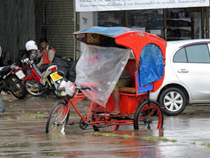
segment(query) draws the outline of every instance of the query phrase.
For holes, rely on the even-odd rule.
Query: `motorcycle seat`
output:
[[[11,70],[10,66],[3,66],[5,67],[1,67],[0,70],[1,75],[5,75]]]
[[[33,63],[32,66],[34,70],[39,76],[40,78],[42,75],[39,69],[36,65],[36,64]]]
[[[49,65],[47,69],[45,69],[47,70],[43,72],[41,76],[41,78],[45,78],[52,73],[51,69],[54,67],[56,67],[56,71],[57,70],[57,66],[55,65]]]
[[[65,75],[65,74],[62,70],[58,70],[58,73],[59,75],[64,77]]]

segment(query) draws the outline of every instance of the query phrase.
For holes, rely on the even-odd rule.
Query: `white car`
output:
[[[187,104],[191,104],[210,103],[210,39],[193,39],[191,40],[187,40],[173,41],[167,42],[166,55],[165,77],[162,86],[154,93],[150,94],[151,99],[155,100],[159,102],[161,106],[166,107],[163,111],[165,115],[172,116],[177,115],[183,112]]]

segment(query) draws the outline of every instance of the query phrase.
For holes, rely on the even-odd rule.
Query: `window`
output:
[[[209,49],[208,48],[207,44],[199,44],[201,45],[196,45],[188,46],[179,50],[174,56],[173,61],[175,63],[188,63],[186,62],[191,63],[210,63]]]
[[[103,12],[98,12],[98,26],[112,27],[113,26],[125,26],[125,12],[123,11],[101,11]]]
[[[174,56],[174,58],[173,62],[178,63],[186,63],[187,61],[186,53],[185,52],[185,48],[180,49]]]
[[[208,46],[205,44],[201,44],[203,45],[197,45],[189,46],[185,48],[186,50],[186,52],[189,64],[190,63],[210,63],[210,60]]]
[[[201,14],[202,8],[200,7],[192,7],[188,8],[173,8],[167,9],[165,10],[166,22],[167,34],[166,32],[167,40],[168,41],[180,40],[187,39],[197,39],[201,38],[201,19],[202,15]]]
[[[163,38],[163,9],[151,9],[149,10],[131,10],[127,11],[128,21],[128,27],[131,27],[137,29],[141,31],[150,33],[155,34],[160,37]]]

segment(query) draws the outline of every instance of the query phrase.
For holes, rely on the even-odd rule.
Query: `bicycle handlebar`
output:
[[[87,84],[83,83],[79,86],[75,85],[75,82],[73,85],[69,85],[69,89],[68,87],[67,89],[68,85],[65,89],[65,86],[61,88],[59,88],[56,90],[60,93],[62,93],[64,91],[66,92],[65,96],[62,97],[72,98],[74,97],[76,93],[78,93],[79,90],[92,90],[90,89],[96,87],[96,84],[89,83]]]
[[[81,83],[80,88],[82,90],[87,90],[85,89],[91,90],[91,88],[93,88],[97,86],[95,83]]]
[[[87,87],[82,87],[79,89],[83,90],[87,90],[85,89],[91,90],[91,88]]]

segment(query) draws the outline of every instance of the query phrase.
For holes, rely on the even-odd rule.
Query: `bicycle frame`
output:
[[[126,125],[133,124],[133,119],[129,118],[129,117],[125,120],[121,120],[118,118],[119,120],[110,121],[109,119],[111,118],[113,119],[117,117],[115,116],[111,116],[107,113],[105,108],[99,107],[98,108],[93,98],[90,104],[89,110],[87,115],[85,116],[82,115],[75,104],[79,102],[88,96],[90,94],[80,93],[76,93],[74,97],[70,99],[65,99],[63,100],[67,103],[65,108],[63,109],[62,113],[68,115],[68,114],[70,111],[70,107],[73,106],[73,107],[83,121],[84,123],[94,125],[100,124],[101,125]],[[95,121],[90,120],[91,112],[92,114],[92,109],[94,109],[93,118],[96,119]],[[98,109],[101,109],[105,112],[102,114],[98,114],[96,113]],[[100,117],[105,119],[103,121],[97,120],[97,115],[98,116],[102,116]],[[139,97],[139,103],[141,98],[142,100],[142,97]],[[125,113],[124,116],[127,116]]]

